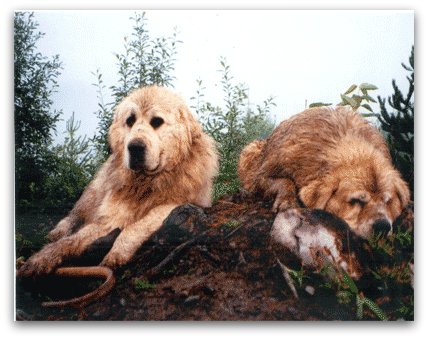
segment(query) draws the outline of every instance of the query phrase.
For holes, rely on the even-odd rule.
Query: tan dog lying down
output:
[[[357,113],[346,107],[325,107],[309,109],[282,122],[267,140],[253,142],[246,146],[241,154],[238,167],[238,174],[245,189],[261,194],[265,198],[274,198],[274,210],[285,210],[291,207],[297,207],[302,203],[309,208],[323,209],[345,220],[356,234],[366,238],[374,233],[386,233],[391,230],[393,222],[409,202],[409,189],[397,170],[393,168],[389,151],[384,139],[378,130],[372,126]]]
[[[210,206],[212,181],[217,172],[218,161],[213,140],[204,133],[184,102],[168,89],[156,87],[146,87],[134,91],[117,106],[109,134],[109,138],[112,154],[86,189],[71,212],[50,233],[50,239],[54,241],[30,258],[19,270],[19,275],[26,276],[51,272],[68,257],[81,255],[89,245],[118,227],[122,230],[108,254],[104,258],[101,265],[113,267],[129,262],[139,247],[161,226],[163,221],[175,207],[182,204],[191,203],[204,207]]]

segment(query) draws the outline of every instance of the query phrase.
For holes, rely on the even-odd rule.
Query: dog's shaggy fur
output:
[[[384,139],[378,130],[372,126],[357,113],[346,107],[325,107],[309,109],[282,122],[266,141],[255,141],[245,147],[241,154],[238,167],[238,174],[245,189],[262,194],[264,198],[274,198],[274,210],[285,210],[302,204],[310,208],[323,209],[334,214],[347,222],[355,233],[363,237],[369,237],[375,232],[388,233],[391,229],[391,225],[409,201],[409,189],[397,170],[393,168],[389,151]]]
[[[116,109],[113,122],[109,131],[109,140],[112,151],[111,155],[88,186],[70,213],[50,232],[49,236],[52,242],[30,258],[19,271],[20,275],[25,276],[50,272],[61,264],[65,258],[80,255],[97,239],[106,235],[116,228],[120,228],[121,232],[115,241],[112,248],[104,258],[100,265],[114,267],[129,262],[139,247],[161,226],[163,221],[176,206],[186,203],[191,203],[204,207],[210,206],[212,181],[217,172],[218,162],[214,141],[202,131],[200,124],[196,121],[182,99],[167,89],[154,86],[137,89],[121,102]]]

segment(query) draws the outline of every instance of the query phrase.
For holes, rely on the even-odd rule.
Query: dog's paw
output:
[[[299,207],[299,205],[295,196],[295,195],[291,194],[287,192],[279,192],[276,197],[273,205],[272,210],[274,213],[278,213],[289,209],[293,209]]]
[[[291,205],[289,202],[289,201],[284,200],[276,199],[273,205],[272,210],[274,213],[278,213],[282,211],[285,211],[293,207]]]
[[[32,257],[28,259],[25,263],[21,265],[17,272],[18,277],[22,277],[24,278],[29,277],[49,274],[57,267],[57,263],[51,257],[38,255],[37,254]]]
[[[115,268],[124,265],[129,262],[132,257],[122,252],[120,252],[110,251],[104,258],[100,264],[102,266],[110,267],[111,268]]]

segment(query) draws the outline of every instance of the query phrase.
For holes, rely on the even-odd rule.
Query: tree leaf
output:
[[[342,94],[341,96],[342,100],[345,105],[349,105],[354,108],[355,107],[357,107],[357,104],[355,100],[348,96]]]
[[[361,85],[359,86],[362,91],[362,89],[371,90],[377,90],[378,88],[376,86],[369,83],[361,83],[363,84],[359,84]]]
[[[362,300],[358,294],[357,293],[356,298],[357,313],[356,315],[358,320],[362,320],[363,316],[363,306],[364,304]]]
[[[368,306],[368,307],[379,319],[384,321],[388,319],[386,315],[374,301],[365,297],[365,298],[362,299],[362,303]]]
[[[402,67],[408,71],[413,71],[413,69],[412,68],[408,66],[403,63],[401,63]]]
[[[365,118],[376,117],[380,116],[379,115],[378,113],[360,113],[361,116]]]
[[[368,111],[373,112],[372,107],[371,109],[370,105],[366,104],[364,104],[360,106],[362,107],[368,110]]]
[[[374,102],[375,104],[376,100],[374,98],[367,94],[363,96],[364,99],[370,102]]]
[[[352,293],[358,295],[358,289],[351,277],[348,275],[346,271],[343,271],[343,279],[345,283],[349,288]]]
[[[309,108],[319,107],[328,106],[332,105],[332,103],[314,102],[316,103],[311,103],[309,106]]]
[[[357,87],[357,85],[353,84],[353,86],[352,84],[344,94],[345,94],[345,95],[350,93],[354,91]]]

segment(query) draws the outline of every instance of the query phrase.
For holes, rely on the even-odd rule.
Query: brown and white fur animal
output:
[[[166,88],[153,86],[137,89],[122,101],[116,108],[113,122],[109,131],[109,141],[112,153],[88,186],[69,214],[48,234],[52,241],[27,260],[18,273],[23,277],[51,272],[67,258],[81,255],[90,244],[117,228],[122,229],[111,249],[102,261],[101,265],[112,267],[128,263],[141,245],[161,226],[163,221],[176,206],[190,202],[203,207],[211,206],[211,195],[212,181],[217,172],[218,162],[214,141],[202,131],[201,125],[197,122],[181,98]]]
[[[323,210],[302,208],[290,208],[277,214],[271,229],[270,233],[272,248],[278,258],[284,257],[285,261],[290,258],[290,251],[301,262],[302,266],[316,270],[320,270],[326,267],[326,264],[330,264],[338,271],[343,270],[349,274],[352,278],[360,279],[364,272],[365,259],[370,258],[365,251],[363,240],[352,232],[347,224],[341,219]]]
[[[273,209],[279,211],[298,206],[302,203],[309,208],[323,209],[343,219],[358,236],[368,237],[375,233],[388,233],[392,228],[393,222],[409,202],[409,188],[392,164],[388,148],[384,139],[380,132],[357,113],[346,107],[323,107],[308,109],[282,122],[266,140],[253,142],[246,146],[241,154],[238,166],[238,173],[244,188],[252,192],[257,192],[265,198],[275,198]]]

